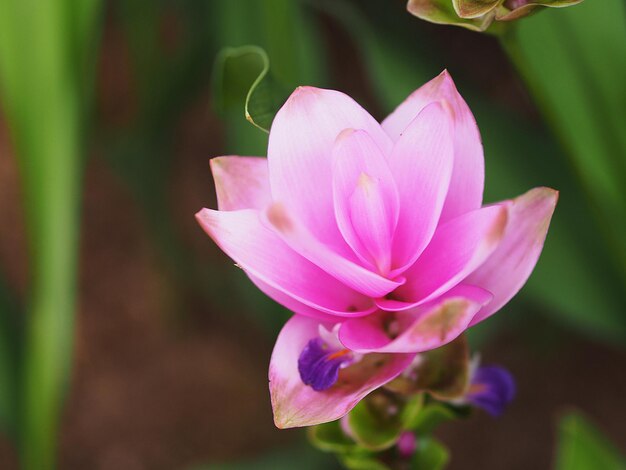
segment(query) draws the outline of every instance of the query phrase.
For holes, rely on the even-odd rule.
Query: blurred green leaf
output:
[[[578,6],[561,11],[548,11],[519,23],[518,27],[503,37],[503,44],[527,83],[545,117],[565,148],[598,216],[600,232],[610,244],[613,259],[621,270],[623,282],[626,286],[626,201],[623,184],[626,179],[626,135],[623,131],[626,125],[626,102],[624,98],[624,85],[626,78],[626,4],[619,0],[607,0],[602,2],[584,2]]]
[[[222,114],[230,111],[235,113],[244,111],[245,118],[261,130],[268,132],[274,116],[280,107],[288,97],[290,90],[279,82],[271,73],[269,59],[266,52],[258,46],[243,46],[235,48],[227,47],[219,53],[214,67],[213,94],[216,107]]]
[[[327,452],[333,452],[338,453],[347,452],[353,450],[356,446],[355,442],[346,435],[341,428],[339,420],[331,422],[309,427],[307,434],[312,445],[321,450]]]
[[[626,318],[621,313],[626,307],[617,272],[614,268],[606,244],[602,243],[602,237],[580,187],[566,167],[567,163],[556,144],[537,127],[471,94],[464,93],[479,123],[484,144],[487,174],[485,196],[487,202],[504,199],[523,192],[530,187],[544,185],[556,188],[560,191],[560,199],[551,224],[544,249],[537,265],[526,286],[522,289],[520,298],[540,306],[542,312],[590,337],[622,344],[626,336]]]
[[[24,345],[19,410],[19,442],[23,468],[40,470],[54,467],[57,430],[61,405],[70,369],[73,337],[82,154],[92,83],[95,47],[98,43],[100,2],[96,0],[39,1],[35,9],[30,2],[0,1],[0,89],[20,168],[28,229],[31,283]],[[23,53],[26,43],[30,52]]]
[[[339,456],[340,460],[346,469],[351,470],[390,470],[390,467],[378,460],[372,455],[350,454]]]
[[[606,438],[579,413],[575,412],[563,417],[559,424],[559,440],[555,470],[622,470],[626,469],[626,461]]]
[[[254,44],[266,52],[272,66],[265,79],[261,78],[250,96],[248,112],[256,123],[267,130],[275,112],[286,97],[295,87],[303,84],[322,85],[326,78],[326,67],[314,18],[305,12],[301,1],[287,0],[269,0],[261,2],[253,0],[218,0],[212,2],[213,12],[212,19],[218,45],[231,48]],[[244,90],[238,89],[242,105],[228,116],[223,117],[226,124],[226,154],[251,155],[266,155],[267,137],[250,126],[245,120],[245,99],[251,86]],[[248,57],[247,61],[256,61],[258,65],[263,61],[262,53],[255,58]],[[250,86],[264,68],[260,66],[257,73],[250,82]]]
[[[382,390],[378,390],[369,395],[356,406],[348,415],[347,422],[355,441],[364,448],[373,451],[379,451],[387,449],[395,444],[403,430],[410,428],[422,412],[424,404],[424,394],[419,394],[407,399],[399,397]],[[337,440],[337,434],[333,434]]]
[[[543,253],[533,274],[519,297],[542,307],[541,312],[551,316],[589,336],[623,345],[626,337],[626,318],[622,313],[626,307],[623,291],[623,284],[619,283],[614,243],[608,249],[602,234],[608,224],[604,222],[594,223],[593,211],[578,183],[566,166],[566,160],[552,138],[536,125],[485,99],[460,82],[455,70],[451,70],[460,92],[468,102],[477,120],[485,146],[486,174],[485,202],[489,202],[514,197],[534,186],[547,185],[560,189],[561,195]],[[409,15],[399,18],[387,3],[360,3],[359,8],[342,0],[314,2],[347,30],[362,54],[365,65],[384,110],[390,112],[413,91],[441,71],[445,64],[436,43],[426,49],[423,44],[431,44],[429,36],[419,27],[421,23]],[[564,12],[543,12],[535,18],[553,17],[562,14],[571,14],[593,3],[596,12],[604,7],[602,2],[585,2]],[[553,38],[535,47],[538,52],[565,46],[559,38]],[[563,72],[556,71],[558,78],[550,86],[566,88],[570,78]],[[623,47],[624,41],[614,40],[610,44],[611,55]],[[617,82],[622,79],[613,77],[615,94],[624,89]],[[625,16],[616,14],[609,24],[614,25]],[[519,27],[538,20],[533,18],[521,21]],[[623,103],[623,99],[614,99],[613,107]],[[550,61],[551,54],[544,54],[544,60]],[[616,62],[621,65],[626,54]]]
[[[449,460],[449,450],[438,441],[432,438],[418,438],[418,447],[412,461],[412,470],[441,470],[445,468]]]
[[[356,406],[348,415],[348,422],[353,436],[357,443],[369,450],[378,451],[386,449],[394,445],[403,430],[402,409],[403,404],[394,396],[381,390],[373,392],[360,402]]]
[[[465,335],[461,335],[453,341],[439,348],[429,351],[420,354],[420,361],[410,374],[404,373],[384,387],[390,390],[407,395],[411,395],[421,392],[427,392],[440,399],[450,399],[458,397],[465,393],[467,386],[469,370],[469,349]]]
[[[435,402],[431,402],[422,409],[411,421],[406,423],[406,427],[416,432],[417,435],[422,436],[430,435],[440,424],[459,418],[459,414],[449,406],[442,403]]]

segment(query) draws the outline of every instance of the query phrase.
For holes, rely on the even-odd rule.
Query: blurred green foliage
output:
[[[559,439],[556,457],[555,470],[594,470],[598,469],[609,470],[626,470],[626,460],[602,434],[579,412],[571,412],[563,417],[559,424]]]
[[[3,329],[2,334],[23,340],[17,347],[5,348],[3,362],[12,362],[7,388],[13,391],[2,399],[13,398],[13,403],[3,405],[5,418],[9,420],[4,426],[17,431],[23,467],[27,469],[47,469],[54,465],[60,405],[64,394],[71,362],[75,298],[82,149],[86,131],[85,118],[89,110],[100,15],[100,2],[96,0],[68,0],[33,2],[2,0],[0,6],[0,86],[3,110],[7,117],[19,163],[28,230],[31,280],[24,334],[15,336],[10,328]]]
[[[503,44],[532,91],[536,102],[565,149],[575,172],[596,217],[595,224],[598,242],[605,241],[610,251],[610,261],[621,274],[622,286],[626,285],[626,201],[623,184],[626,179],[626,96],[623,89],[626,78],[626,5],[619,0],[608,0],[604,2],[585,2],[575,8],[538,15],[531,21],[523,22],[503,36]]]
[[[97,46],[104,11],[98,0],[48,0],[40,1],[0,0],[0,94],[19,162],[28,228],[31,282],[28,299],[20,302],[0,278],[0,426],[14,437],[21,450],[25,468],[42,469],[53,467],[59,410],[70,371],[82,168],[89,135],[103,148],[106,161],[125,180],[142,210],[143,219],[175,282],[198,293],[221,310],[251,312],[258,323],[275,332],[289,314],[259,293],[239,271],[200,264],[178,231],[168,204],[171,170],[175,161],[173,130],[189,104],[201,99],[213,75],[212,99],[223,122],[224,154],[266,155],[267,135],[245,120],[246,99],[251,118],[266,129],[282,97],[298,85],[334,86],[330,71],[335,40],[349,41],[365,74],[381,119],[412,91],[446,67],[446,54],[416,19],[386,2],[359,2],[344,0],[215,0],[211,2],[131,0],[109,2],[112,16],[123,24],[138,98],[138,112],[129,126],[112,127],[98,120],[89,134]],[[626,283],[626,133],[626,13],[620,0],[589,1],[565,11],[545,12],[523,21],[501,41],[528,85],[551,130],[489,98],[451,71],[475,114],[483,137],[487,163],[486,201],[512,197],[535,185],[550,185],[561,190],[561,198],[542,259],[519,300],[509,310],[529,307],[596,339],[623,345],[626,338],[626,301],[623,294]],[[164,50],[160,29],[167,14],[178,18],[180,35],[174,52]],[[280,468],[271,456],[266,468]],[[232,59],[244,50],[248,60]]]

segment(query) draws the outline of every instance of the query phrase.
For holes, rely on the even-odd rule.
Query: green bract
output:
[[[407,10],[414,15],[427,21],[439,24],[446,24],[460,26],[476,31],[486,31],[494,21],[512,21],[526,16],[539,9],[547,7],[557,8],[570,6],[582,2],[582,0],[408,0]]]

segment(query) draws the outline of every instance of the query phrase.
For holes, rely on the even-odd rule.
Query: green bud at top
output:
[[[542,8],[550,7],[555,8],[571,6],[582,2],[582,0],[408,0],[407,10],[414,15],[427,21],[439,24],[446,24],[460,26],[477,31],[486,31],[494,21],[512,21],[528,15]]]

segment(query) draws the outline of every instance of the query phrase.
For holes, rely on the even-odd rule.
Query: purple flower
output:
[[[300,354],[298,361],[298,370],[303,383],[310,386],[317,391],[322,391],[328,389],[337,382],[338,378],[339,369],[353,362],[355,357],[352,352],[344,348],[334,348],[319,337],[310,340]]]
[[[484,366],[478,368],[472,378],[466,397],[467,402],[481,408],[493,416],[500,416],[508,404],[514,399],[516,391],[515,381],[511,373],[502,367],[496,366]]]

